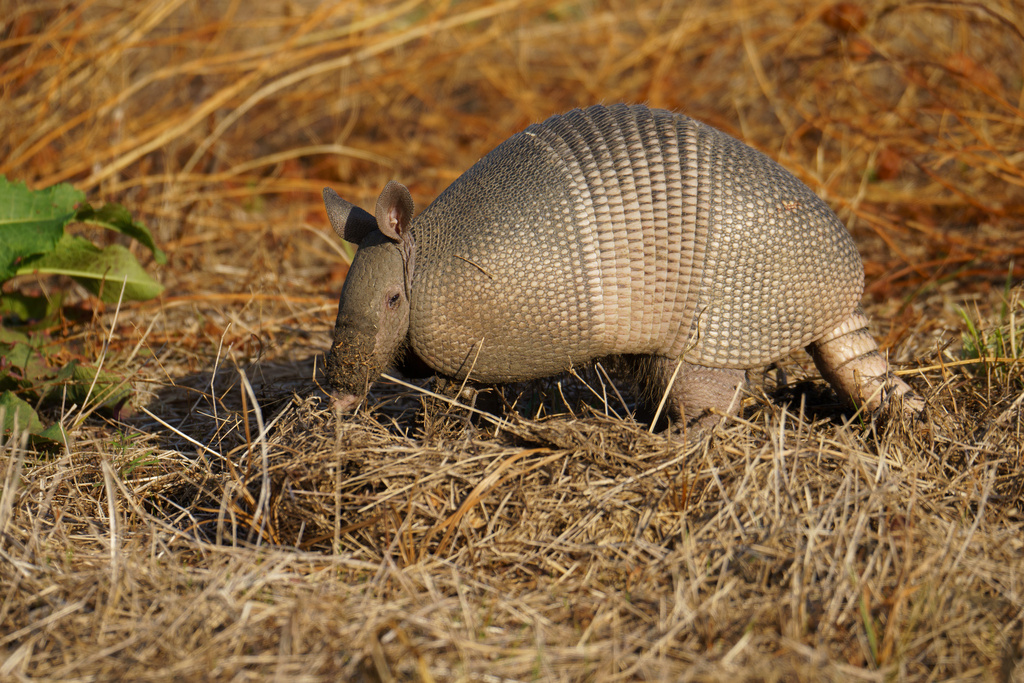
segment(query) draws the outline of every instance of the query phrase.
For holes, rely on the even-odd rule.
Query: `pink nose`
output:
[[[336,392],[332,392],[332,406],[339,412],[348,412],[356,406],[360,402],[361,398],[358,396],[351,394],[341,394]]]

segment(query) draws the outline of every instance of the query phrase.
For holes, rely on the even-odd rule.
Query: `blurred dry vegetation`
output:
[[[84,299],[69,311],[63,330],[69,350],[133,377],[137,415],[124,424],[58,413],[75,438],[60,454],[31,453],[15,435],[0,449],[0,679],[473,681],[750,680],[1024,680],[1024,375],[1018,359],[1024,354],[1024,7],[1019,0],[896,2],[641,0],[406,2],[0,0],[0,173],[37,187],[69,181],[98,201],[119,201],[150,226],[171,260],[156,272],[169,290],[159,301],[114,310]],[[390,177],[405,182],[421,207],[494,145],[529,124],[574,106],[641,101],[701,118],[779,159],[835,207],[865,256],[868,309],[883,347],[929,403],[924,423],[884,425],[843,412],[804,355],[780,363],[750,395],[741,416],[698,443],[674,442],[631,421],[621,402],[562,402],[562,394],[588,393],[578,381],[529,388],[500,424],[467,425],[394,382],[377,386],[370,411],[337,422],[314,387],[314,357],[325,349],[349,255],[329,229],[319,198],[323,185],[366,207]],[[613,395],[599,373],[584,377],[599,394]],[[26,289],[69,285],[29,279]]]

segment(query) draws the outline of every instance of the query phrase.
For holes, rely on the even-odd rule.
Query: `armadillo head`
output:
[[[323,193],[326,209],[334,230],[344,239],[359,245],[342,290],[332,345],[326,361],[326,379],[336,407],[343,411],[350,410],[362,401],[370,387],[403,350],[409,327],[409,297],[413,265],[414,245],[411,229],[413,203],[408,189],[392,180],[378,198],[375,217],[343,200],[331,189],[325,188]]]

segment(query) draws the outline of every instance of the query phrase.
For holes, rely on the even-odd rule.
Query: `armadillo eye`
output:
[[[387,299],[387,306],[392,309],[396,308],[400,299],[400,293],[396,293],[392,295]]]

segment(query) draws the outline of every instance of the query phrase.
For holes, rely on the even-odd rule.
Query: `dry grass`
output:
[[[169,288],[162,300],[115,312],[91,307],[86,322],[66,324],[69,348],[135,376],[138,413],[129,423],[85,421],[62,454],[34,454],[13,434],[0,449],[0,680],[538,680],[1024,680],[1024,398],[1022,278],[1024,274],[1024,7],[1015,1],[815,4],[784,0],[740,2],[369,2],[249,4],[231,1],[0,2],[0,172],[38,186],[69,180],[98,199],[122,201],[154,228],[171,261],[159,274]],[[619,400],[562,403],[561,394],[588,393],[577,381],[527,388],[497,427],[423,409],[412,391],[388,382],[378,386],[372,411],[338,422],[313,390],[314,355],[325,349],[347,258],[328,230],[318,195],[325,183],[365,206],[392,176],[406,182],[422,206],[487,150],[528,123],[574,106],[621,100],[675,108],[719,126],[780,159],[837,208],[866,256],[869,308],[884,345],[929,402],[923,425],[881,425],[841,413],[805,356],[787,360],[748,398],[742,415],[699,444],[675,443],[632,422]],[[614,395],[597,374],[588,376],[597,394]]]

